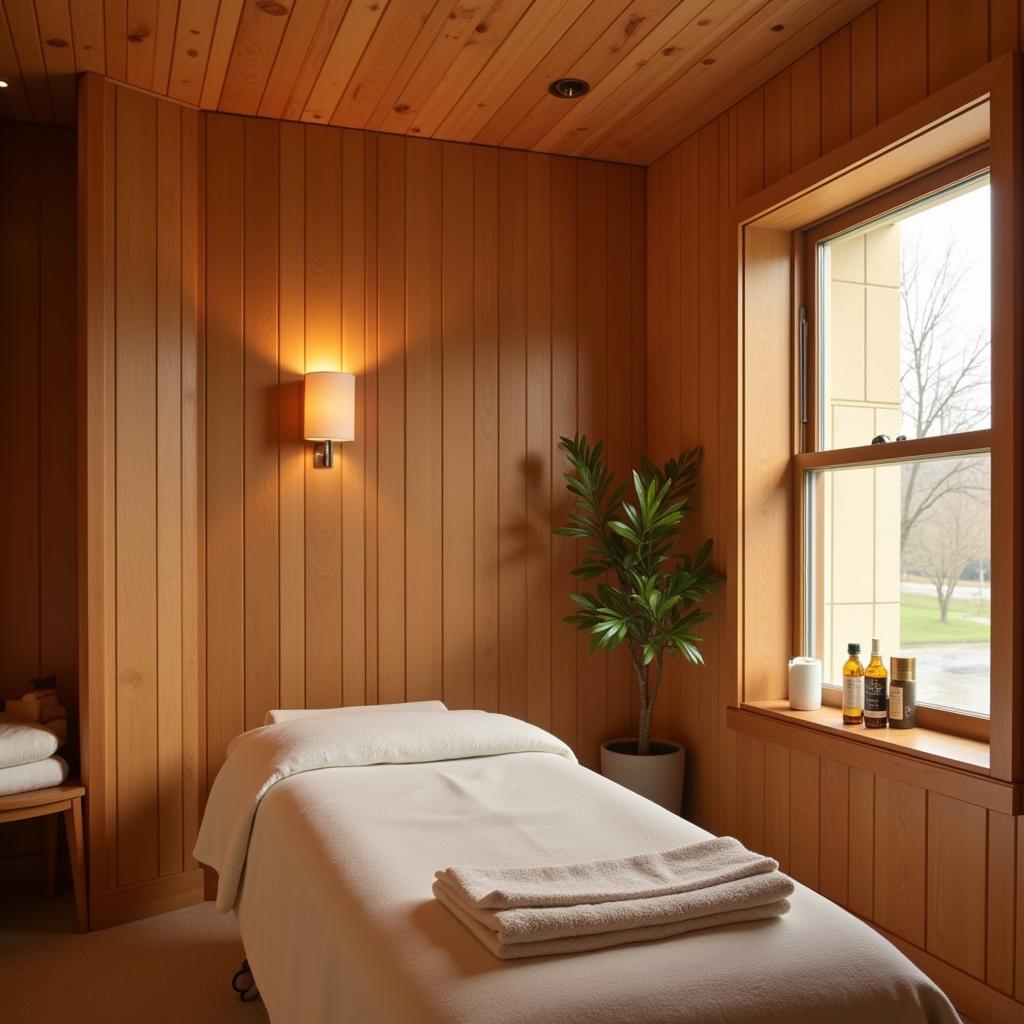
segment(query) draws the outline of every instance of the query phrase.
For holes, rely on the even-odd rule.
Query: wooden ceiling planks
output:
[[[0,91],[0,118],[63,124],[75,123],[74,74],[87,70],[204,109],[646,164],[651,162],[770,76],[871,6],[871,0],[0,0],[0,75],[11,87]],[[584,77],[592,89],[572,103],[549,96],[548,83],[561,76]]]

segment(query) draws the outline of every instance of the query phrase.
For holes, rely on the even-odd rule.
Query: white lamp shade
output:
[[[353,374],[341,372],[327,371],[306,374],[304,386],[304,438],[314,441],[354,441],[355,395],[355,378]]]

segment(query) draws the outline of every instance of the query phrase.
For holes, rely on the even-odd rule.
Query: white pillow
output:
[[[51,757],[58,748],[59,740],[55,733],[41,725],[14,718],[5,714],[0,714],[0,769],[38,762]]]
[[[303,718],[326,717],[356,713],[401,711],[405,710],[418,711],[447,711],[446,706],[441,700],[400,703],[367,705],[324,709],[281,709],[271,710],[266,713],[264,725],[278,724]]]

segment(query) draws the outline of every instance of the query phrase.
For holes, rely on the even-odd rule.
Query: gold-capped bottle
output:
[[[862,725],[864,720],[864,669],[859,657],[860,645],[852,642],[848,647],[848,658],[844,665],[843,672],[843,723],[847,725]]]
[[[871,658],[864,672],[864,725],[868,728],[883,728],[887,726],[888,710],[888,675],[880,655],[880,640],[873,638]]]

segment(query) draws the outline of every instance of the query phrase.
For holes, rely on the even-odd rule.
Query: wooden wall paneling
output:
[[[1017,836],[1016,855],[1016,951],[1024,950],[1024,815],[1016,818],[1016,830]],[[1015,960],[1015,995],[1018,1000],[1024,1002],[1024,956],[1016,955]]]
[[[851,132],[854,137],[875,126],[878,119],[878,78],[877,9],[873,7],[851,22],[850,57],[850,74]]]
[[[526,154],[502,152],[498,156],[499,212],[498,235],[498,370],[499,393],[498,442],[498,569],[499,655],[499,711],[523,718],[527,708],[525,647],[527,643],[526,622],[527,467],[526,428],[527,378],[526,301],[527,266],[526,203]]]
[[[560,436],[572,437],[578,429],[578,310],[575,289],[578,243],[577,163],[569,159],[554,158],[551,167],[552,296],[551,327],[551,465],[552,525],[563,525],[572,502],[562,477],[568,465],[558,445]],[[552,730],[569,744],[575,746],[578,737],[577,716],[579,693],[577,681],[577,639],[573,627],[563,621],[563,617],[572,613],[573,605],[569,595],[577,588],[570,571],[577,562],[578,544],[570,538],[553,537],[551,574],[552,600]]]
[[[237,113],[255,113],[258,107],[290,18],[271,13],[258,3],[247,3],[243,5],[219,100],[219,110]]]
[[[182,320],[181,269],[183,260],[194,260],[194,253],[182,253],[182,110],[174,104],[158,103],[156,110],[156,354],[155,377],[156,554],[157,732],[159,841],[159,875],[178,874],[183,868],[183,633],[182,524],[183,506],[182,479]]]
[[[822,758],[820,772],[820,785],[819,892],[842,906],[849,906],[849,778],[850,770],[848,766]]]
[[[472,282],[474,270],[474,155],[471,147],[448,143],[443,148],[442,332],[443,390],[442,442],[443,586],[443,670],[444,700],[450,708],[471,708],[474,703],[474,445],[474,314]]]
[[[767,82],[764,88],[764,184],[768,185],[786,176],[790,172],[791,149],[791,76],[788,68]]]
[[[765,183],[765,88],[757,90],[737,105],[739,150],[738,157],[740,198],[744,198],[761,190]]]
[[[406,142],[406,348],[405,352],[406,480],[406,698],[410,700],[440,698],[443,692],[442,671],[442,564],[442,472],[443,466],[442,421],[443,400],[442,333],[442,249],[443,153],[441,144],[422,139]]]
[[[849,845],[848,862],[849,873],[848,892],[848,909],[864,918],[871,919],[874,910],[875,844],[874,840],[875,818],[875,782],[873,774],[860,768],[851,767],[849,773],[848,807],[849,811],[848,836]]]
[[[821,51],[814,49],[791,65],[792,104],[791,109],[791,162],[794,169],[804,166],[818,157],[822,151],[821,119],[822,115],[821,74]]]
[[[281,124],[279,142],[279,255],[278,266],[278,441],[279,643],[279,697],[282,708],[304,707],[306,698],[305,611],[305,466],[309,456],[303,437],[303,400],[302,379],[305,372],[305,130],[299,125]]]
[[[21,87],[27,96],[32,118],[46,124],[54,124],[55,113],[47,76],[42,43],[33,6],[27,3],[12,3],[5,0],[6,23],[17,55],[17,66],[21,76]]]
[[[526,159],[526,410],[525,458],[523,466],[526,488],[526,519],[523,538],[526,548],[526,718],[549,730],[552,723],[552,643],[553,639],[552,562],[553,539],[552,534],[553,441],[552,430],[552,320],[553,296],[552,159],[531,153]],[[628,271],[628,239],[622,239],[622,253]],[[622,306],[613,303],[609,293],[610,314]]]
[[[378,136],[368,135],[364,142],[364,256],[365,374],[363,384],[366,435],[364,448],[365,500],[364,518],[365,530],[365,590],[364,615],[366,676],[364,682],[366,703],[377,703],[379,696],[379,596],[378,569],[379,563],[378,478],[380,425],[379,420],[379,402],[380,361],[378,320],[378,190],[379,184],[378,161]]]
[[[206,400],[207,676],[207,734],[209,779],[216,777],[230,739],[245,729],[244,674],[244,412],[243,375],[244,284],[242,251],[244,224],[244,123],[236,118],[220,115],[208,117],[206,139]]]
[[[765,811],[766,791],[765,744],[762,739],[741,735],[738,746],[738,773],[739,785],[737,795],[737,836],[751,850],[762,851],[765,847]]]
[[[306,459],[306,624],[306,699],[308,707],[336,707],[342,703],[342,645],[341,526],[344,448],[341,444],[332,470],[314,469],[311,456]],[[306,128],[306,258],[305,267],[306,371],[341,370],[341,293],[342,167],[340,134],[321,127]],[[404,299],[399,299],[398,309],[404,310]],[[401,373],[401,361],[394,372]]]
[[[205,454],[199,438],[205,438],[203,367],[204,333],[203,285],[205,236],[203,216],[203,131],[198,113],[185,109],[181,113],[181,372],[181,487],[182,707],[182,816],[183,868],[198,868],[192,854],[200,823],[202,802],[205,796],[205,690],[205,543],[201,511],[205,506]]]
[[[474,149],[474,402],[474,500],[475,698],[475,707],[497,712],[499,704],[498,596],[496,585],[499,558],[498,456],[499,410],[498,299],[498,200],[499,192],[498,153],[492,150]]]
[[[792,749],[790,759],[790,875],[813,888],[818,888],[819,883],[820,817],[821,788],[820,783],[820,757]]]
[[[927,36],[927,0],[881,0],[877,7],[878,73],[878,120],[883,121],[926,96],[928,89]]]
[[[985,63],[989,58],[989,4],[984,2],[964,5],[953,0],[928,0],[928,92],[933,93]]]
[[[1020,24],[1021,8],[1019,0],[989,0],[989,30],[990,34],[989,53],[991,57],[995,58],[1008,51],[1018,49],[1020,44]]]
[[[365,134],[345,130],[342,136],[342,203],[341,368],[356,375],[355,439],[341,446],[342,501],[341,520],[342,542],[342,702],[346,705],[366,704],[366,624],[365,491],[367,436],[365,383],[366,375],[366,285]]]
[[[705,741],[688,744],[687,763],[689,802],[687,811],[695,821],[707,827],[714,821],[717,803],[718,705],[715,671],[723,650],[721,625],[722,605],[720,589],[707,603],[712,615],[703,625],[705,666],[692,683],[699,700],[699,714],[692,728]],[[720,195],[719,130],[716,122],[701,131],[698,142],[697,222],[700,238],[697,265],[697,338],[714,336],[717,321],[716,292],[719,270],[719,229],[717,209]],[[720,496],[723,474],[719,433],[719,404],[716,399],[719,383],[720,349],[716,345],[697,348],[695,365],[692,359],[689,364],[691,375],[696,369],[699,413],[696,432],[690,441],[700,439],[702,450],[695,528],[701,543],[707,537],[718,540]],[[723,551],[717,546],[712,557],[716,565],[722,565]],[[637,399],[646,409],[645,395]]]
[[[244,716],[246,729],[262,725],[266,710],[280,706],[280,558],[279,413],[278,288],[280,144],[279,126],[269,121],[247,120],[244,125],[243,323],[244,351],[243,362],[244,472],[244,629],[245,645]]]
[[[607,200],[604,214],[607,218],[606,275],[608,283],[607,297],[607,454],[610,468],[617,480],[630,486],[632,468],[638,464],[638,453],[632,439],[633,392],[632,383],[634,346],[631,333],[630,289],[624,288],[622,283],[630,281],[631,179],[635,172],[623,166],[610,166],[607,171]],[[608,657],[608,684],[605,723],[605,737],[627,736],[632,733],[632,714],[636,684],[628,649],[622,647]]]
[[[71,130],[39,128],[39,360],[39,452],[73,452],[78,429],[75,340],[76,336],[76,138]],[[77,737],[79,697],[77,634],[78,541],[75,517],[78,491],[78,479],[64,458],[41,458],[39,464],[39,675],[57,674],[59,696]],[[9,679],[17,691],[7,696],[21,696],[23,680]],[[5,673],[0,674],[0,695],[4,692]],[[22,338],[19,345],[28,347],[28,338]],[[16,541],[23,545],[28,538],[23,536]],[[8,295],[2,304],[8,310]],[[11,537],[5,530],[0,536]]]
[[[990,811],[987,822],[987,907],[985,980],[987,984],[1008,995],[1014,995],[1014,967],[1017,957],[1017,949],[1014,925],[1016,909],[1014,905],[1016,847],[1015,818]]]
[[[17,492],[18,500],[0,501],[0,696],[18,699],[25,691],[25,682],[40,673],[40,472],[41,456],[39,430],[40,362],[40,128],[4,125],[0,136],[6,184],[0,195],[0,209],[5,229],[0,236],[0,265],[4,313],[3,332],[4,343],[0,352],[0,445],[6,493]]]
[[[821,151],[827,152],[848,141],[851,136],[851,91],[852,79],[851,52],[852,30],[848,25],[822,42],[820,49],[821,127]]]
[[[929,952],[978,978],[985,978],[986,949],[987,814],[985,810],[935,793],[929,793],[927,813],[927,878],[926,947]]]
[[[769,741],[764,743],[764,836],[763,851],[778,860],[781,870],[789,872],[791,787],[790,776],[790,748]]]
[[[158,875],[158,787],[157,629],[156,472],[153,456],[156,422],[153,398],[156,387],[156,282],[157,278],[156,101],[137,92],[125,91],[117,96],[116,234],[117,428],[116,444],[117,642],[117,712],[118,884],[123,886],[153,879]]]
[[[874,834],[875,839],[874,904],[871,920],[924,949],[925,943],[926,845],[926,791],[882,776],[876,776]]]
[[[601,211],[607,208],[607,172],[605,166],[594,162],[585,162],[578,167],[578,215],[579,249],[577,292],[580,333],[578,391],[579,428],[592,444],[602,438],[607,443],[608,418],[607,325],[605,306],[608,285],[607,274],[607,226],[604,218],[591,215],[593,211]],[[596,768],[596,753],[603,736],[607,703],[609,659],[606,653],[589,653],[590,635],[578,633],[578,666],[580,690],[578,746],[583,764]]]

